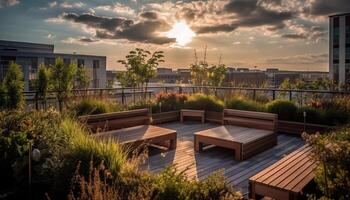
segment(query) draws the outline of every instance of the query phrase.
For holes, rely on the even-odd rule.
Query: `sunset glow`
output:
[[[176,39],[176,43],[181,46],[184,46],[191,42],[193,37],[196,35],[185,22],[178,22],[176,23],[175,23],[170,31],[166,33],[166,36],[169,38],[174,38]]]

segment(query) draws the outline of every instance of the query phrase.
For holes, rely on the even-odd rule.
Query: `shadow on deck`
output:
[[[199,131],[215,127],[219,125],[207,123],[206,124],[192,123],[181,123],[177,122],[173,123],[163,124],[159,126],[172,129],[177,131],[177,145],[176,150],[168,151],[160,153],[153,149],[150,150],[150,157],[141,168],[156,173],[160,171],[167,166],[174,164],[179,171],[185,170],[186,175],[190,178],[202,179],[206,177],[210,174],[218,170],[222,170],[228,182],[234,185],[237,190],[241,191],[244,195],[248,193],[248,178],[276,162],[287,154],[299,148],[305,144],[300,137],[282,134],[278,135],[278,145],[251,158],[243,161],[234,161],[234,151],[215,147],[208,149],[201,153],[195,153],[193,145],[193,133]]]

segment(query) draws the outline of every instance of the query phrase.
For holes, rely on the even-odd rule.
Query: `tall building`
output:
[[[329,57],[329,62],[330,69],[329,67],[330,76],[333,80],[339,83],[343,83],[350,84],[350,13],[346,13],[340,14],[330,16],[330,29],[329,50],[330,48]]]
[[[18,64],[22,67],[24,75],[25,85],[25,91],[33,90],[34,81],[40,64],[51,65],[55,64],[55,58],[61,57],[65,63],[77,62],[78,67],[82,67],[86,68],[87,73],[90,77],[92,81],[91,82],[90,87],[97,88],[104,88],[106,85],[106,56],[97,56],[76,54],[72,54],[54,53],[54,45],[32,43],[22,42],[6,41],[0,40],[0,81],[3,79],[8,69],[10,63],[14,62]]]

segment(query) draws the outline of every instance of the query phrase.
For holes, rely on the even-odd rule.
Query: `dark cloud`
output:
[[[236,25],[232,24],[217,24],[219,25],[208,26],[196,27],[194,28],[196,32],[196,33],[200,34],[209,33],[228,32],[230,32],[236,29],[237,27]]]
[[[287,11],[281,11],[269,10],[259,4],[258,0],[232,0],[224,6],[224,10],[225,12],[234,14],[237,21],[238,26],[249,27],[261,26],[265,25],[274,27],[275,29],[279,29],[284,28],[284,21],[294,18],[294,13]]]
[[[140,18],[141,17],[145,19],[147,19],[154,20],[158,18],[158,14],[155,12],[149,11],[145,11],[147,12],[143,12],[140,14]]]
[[[158,19],[153,19],[151,20],[147,19],[136,22],[132,20],[127,19],[119,17],[113,18],[101,17],[90,14],[83,14],[79,15],[74,13],[63,14],[64,19],[78,23],[83,24],[96,29],[96,37],[103,39],[126,39],[130,41],[147,43],[160,44],[165,44],[175,42],[175,39],[169,38],[162,36],[158,35],[158,32],[170,30],[170,26],[164,20]],[[147,13],[146,16],[151,17]]]
[[[4,7],[8,7],[13,6],[20,3],[20,1],[18,0],[0,0],[0,8]]]
[[[197,33],[205,33],[226,32],[230,32],[240,27],[249,27],[268,26],[268,30],[274,31],[285,28],[285,21],[295,18],[295,13],[287,11],[282,11],[270,10],[263,6],[262,3],[269,4],[279,4],[282,2],[279,0],[232,0],[225,4],[221,11],[217,11],[212,14],[217,15],[226,16],[226,21],[220,24],[206,25],[200,27],[196,27]]]
[[[284,34],[281,36],[282,38],[293,39],[307,39],[307,36],[303,34],[299,34],[293,33],[291,34]]]
[[[97,42],[100,41],[92,38],[80,38],[79,40],[80,42],[91,43]]]
[[[317,1],[312,1],[311,6],[307,8],[306,7],[305,12],[310,14],[313,15],[321,16],[335,14],[347,12],[350,12],[350,1],[348,0],[315,0]]]

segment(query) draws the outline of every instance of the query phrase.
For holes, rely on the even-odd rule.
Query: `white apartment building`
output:
[[[329,39],[329,69],[330,77],[334,80],[339,83],[343,83],[350,84],[350,13],[342,13],[344,14],[333,15],[329,17],[330,32],[329,33],[330,38]]]
[[[22,67],[24,73],[25,87],[25,91],[31,91],[33,88],[33,84],[37,74],[38,68],[40,64],[51,65],[55,64],[55,58],[61,57],[65,63],[77,62],[78,67],[84,67],[92,80],[90,86],[92,88],[105,88],[106,84],[106,57],[102,56],[74,54],[54,53],[54,45],[23,42],[8,41],[0,40],[0,82],[4,77],[5,75],[10,63],[14,62],[18,64]]]

